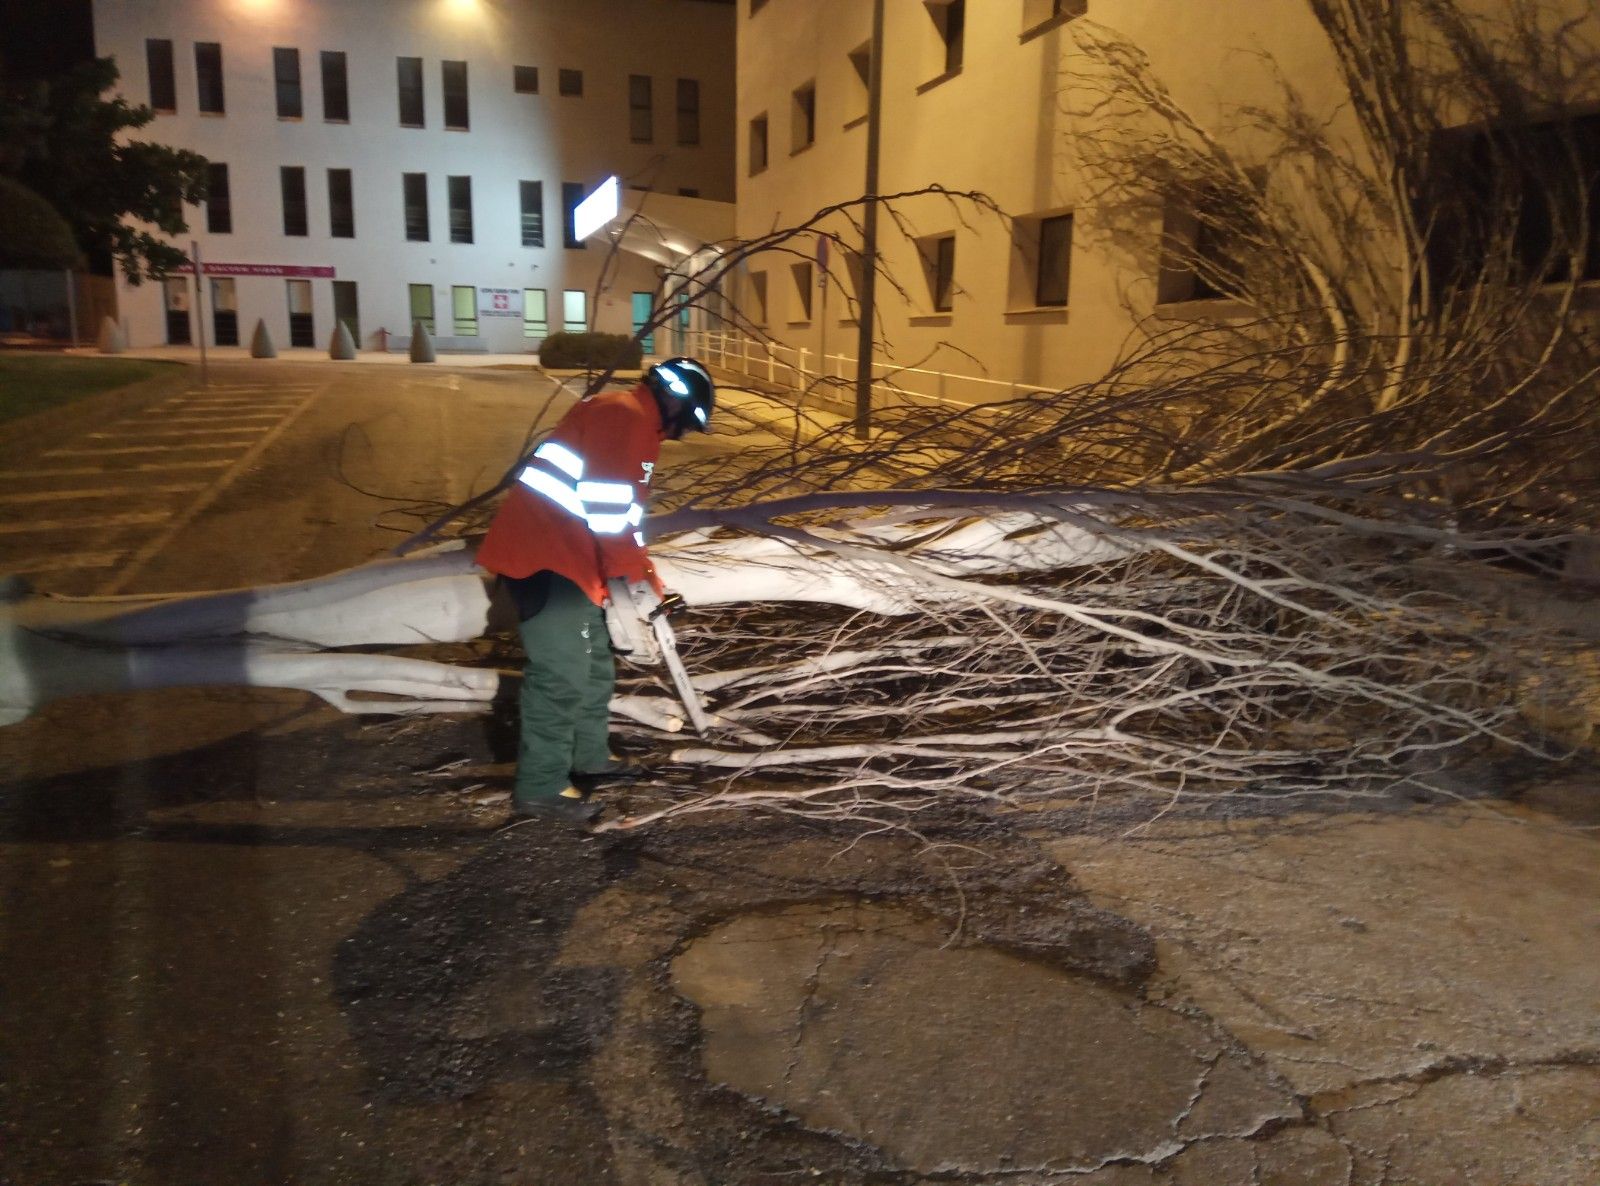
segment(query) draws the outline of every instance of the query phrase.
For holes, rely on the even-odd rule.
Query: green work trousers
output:
[[[571,785],[570,772],[599,772],[611,766],[609,743],[609,707],[615,680],[614,663],[603,612],[573,582],[551,572],[547,598],[541,609],[518,626],[526,658],[520,701],[521,728],[514,797],[519,804],[553,799]]]

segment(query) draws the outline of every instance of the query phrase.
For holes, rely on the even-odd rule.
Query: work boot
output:
[[[519,800],[513,799],[511,807],[513,817],[521,819],[540,819],[577,825],[587,825],[600,815],[603,809],[602,805],[590,799],[586,793],[570,785],[555,796]]]
[[[637,765],[614,762],[597,771],[570,771],[569,776],[573,785],[587,795],[608,787],[630,784],[644,779],[650,772],[648,768]]]

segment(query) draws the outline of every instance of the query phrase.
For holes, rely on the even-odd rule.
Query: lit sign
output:
[[[573,210],[573,226],[575,237],[581,241],[604,227],[616,218],[620,209],[620,182],[614,174],[600,184],[595,191],[585,198]]]

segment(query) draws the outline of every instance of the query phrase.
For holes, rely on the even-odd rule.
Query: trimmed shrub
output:
[[[603,370],[609,367],[623,370],[636,369],[641,365],[643,354],[641,344],[632,338],[618,334],[592,332],[578,333],[561,332],[549,336],[542,343],[539,356],[541,365],[553,369],[592,369]]]

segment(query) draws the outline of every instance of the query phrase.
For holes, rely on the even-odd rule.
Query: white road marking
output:
[[[121,439],[129,437],[144,437],[169,436],[188,438],[200,436],[210,436],[229,435],[242,436],[246,433],[259,431],[263,429],[246,427],[242,428],[221,427],[213,428],[179,429],[153,428],[144,427],[135,429],[95,432],[84,435],[91,439]]]
[[[124,551],[109,552],[78,553],[49,557],[42,557],[35,560],[21,562],[21,566],[6,564],[0,565],[7,571],[18,573],[41,573],[74,569],[111,567],[120,561],[128,554]]]
[[[154,511],[150,512],[130,512],[112,515],[100,515],[82,518],[51,520],[39,520],[22,523],[0,523],[0,534],[19,534],[55,531],[92,531],[115,526],[131,526],[169,521],[173,517],[170,511]]]
[[[0,494],[0,504],[21,504],[54,501],[64,501],[114,497],[123,497],[159,493],[187,493],[206,488],[204,483],[162,484],[139,487],[107,487],[86,489]]]
[[[182,451],[203,449],[246,448],[256,437],[244,437],[234,441],[219,441],[214,443],[190,445],[157,445],[130,447],[67,449],[58,449],[46,451],[45,456],[105,456]]]
[[[161,425],[195,424],[215,424],[220,420],[225,419],[230,423],[239,423],[255,421],[275,421],[280,418],[282,413],[266,412],[223,416],[217,415],[187,415],[162,417],[160,421]],[[128,431],[149,431],[145,428],[136,427]]]
[[[206,460],[157,462],[141,462],[113,467],[99,466],[81,466],[24,470],[0,470],[0,480],[19,479],[32,480],[65,477],[118,475],[176,469],[193,469],[224,468],[232,464],[231,459],[210,459]]]

